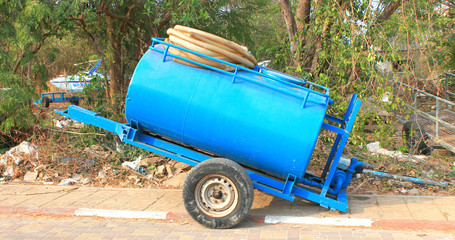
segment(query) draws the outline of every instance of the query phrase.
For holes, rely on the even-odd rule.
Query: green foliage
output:
[[[334,115],[345,112],[350,94],[358,93],[365,104],[378,106],[371,112],[364,112],[360,115],[355,128],[361,130],[366,119],[377,115],[381,112],[392,112],[397,109],[403,110],[403,99],[394,98],[391,104],[379,101],[385,92],[393,93],[392,89],[387,88],[395,78],[412,84],[424,81],[430,81],[446,69],[454,67],[455,52],[454,17],[453,3],[448,2],[419,0],[413,1],[404,1],[385,18],[379,19],[384,10],[389,6],[392,1],[371,1],[351,0],[349,1],[311,1],[311,10],[308,23],[295,17],[296,21],[302,25],[294,39],[278,40],[279,45],[257,51],[262,54],[278,49],[283,52],[282,48],[289,48],[289,41],[296,40],[298,46],[294,56],[287,52],[284,59],[275,58],[280,63],[273,66],[292,75],[297,75],[328,87],[335,103],[328,112]],[[391,136],[395,130],[391,127],[392,123],[375,117],[378,126],[374,136],[386,145],[391,144]],[[300,1],[290,1],[295,16]],[[360,134],[351,141],[361,144],[363,136]],[[282,36],[286,36],[285,24],[278,28]],[[383,68],[388,64],[397,65],[396,69]],[[362,131],[353,131],[357,134]]]
[[[103,116],[107,116],[111,114],[108,112],[109,106],[109,102],[106,96],[106,88],[105,79],[98,76],[94,76],[96,77],[92,78],[90,84],[85,87],[84,88],[81,94],[84,98],[83,102],[84,106],[94,111],[99,113]]]
[[[1,96],[2,100],[0,103],[0,115],[3,119],[0,128],[7,133],[13,129],[22,129],[30,127],[38,118],[31,113],[31,104],[33,99],[37,99],[36,87],[46,88],[44,82],[48,80],[48,73],[46,64],[40,58],[38,54],[48,38],[61,36],[61,29],[70,29],[73,25],[69,19],[75,12],[71,5],[65,1],[55,4],[55,1],[43,1],[29,0],[27,1],[0,1],[0,37],[2,40],[0,46],[0,87],[10,89],[2,91]],[[55,55],[51,52],[44,53],[49,63],[55,60]]]

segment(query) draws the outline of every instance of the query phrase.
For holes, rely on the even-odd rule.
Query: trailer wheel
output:
[[[43,107],[48,108],[50,105],[50,99],[49,98],[44,96],[42,99],[42,103]]]
[[[205,161],[199,164],[191,170],[184,183],[183,188],[183,197],[184,205],[187,211],[194,220],[209,228],[229,228],[234,226],[243,220],[246,216],[252,205],[254,195],[254,191],[251,179],[244,169],[238,164],[230,160],[222,158],[214,158]]]
[[[405,145],[410,153],[418,153],[427,154],[431,152],[431,151],[430,147],[425,143],[428,141],[428,137],[426,136],[424,128],[420,125],[414,121],[407,121],[403,126],[402,131],[402,135],[403,141]]]

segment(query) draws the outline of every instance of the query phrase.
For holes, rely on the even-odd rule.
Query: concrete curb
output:
[[[272,224],[276,224],[280,223],[287,224],[297,224],[348,227],[382,228],[391,229],[416,230],[428,230],[451,231],[455,231],[455,221],[449,221],[412,220],[402,219],[404,220],[389,219],[346,218],[338,218],[326,217],[322,218],[312,217],[282,216],[275,216],[247,215],[248,219],[257,223]],[[64,216],[97,217],[113,218],[134,219],[167,220],[191,220],[192,218],[186,213],[143,211],[115,210],[108,209],[70,208],[45,208],[0,206],[0,213],[13,214],[38,214]]]

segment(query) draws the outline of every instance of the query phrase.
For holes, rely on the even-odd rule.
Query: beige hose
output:
[[[249,53],[246,47],[237,44],[233,42],[212,34],[199,30],[179,25],[167,30],[169,37],[166,41],[178,46],[225,61],[247,67],[252,68],[258,63],[252,54]],[[210,66],[229,71],[234,69],[233,67],[202,57],[177,49],[171,47],[169,51],[173,54],[193,60]],[[202,67],[183,60],[174,58],[174,61],[195,67]]]

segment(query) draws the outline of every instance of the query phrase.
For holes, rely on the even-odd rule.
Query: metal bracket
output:
[[[291,174],[289,174],[285,183],[283,191],[283,194],[287,195],[291,195],[291,192],[294,186],[296,179],[295,175]]]

